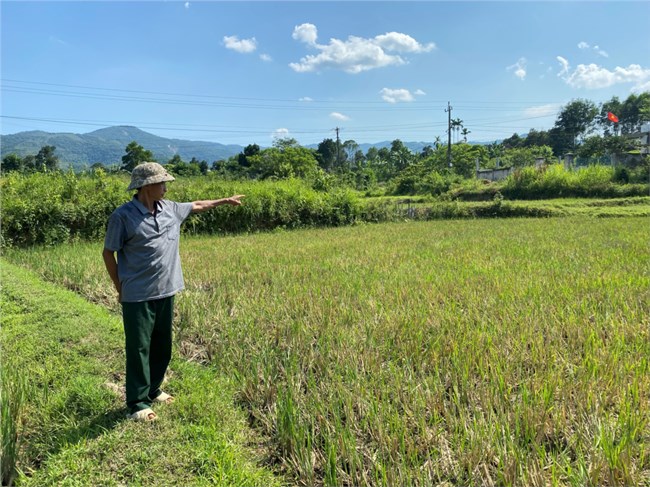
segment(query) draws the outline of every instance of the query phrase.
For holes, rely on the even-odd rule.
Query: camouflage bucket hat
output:
[[[173,181],[176,179],[166,171],[162,165],[154,162],[145,162],[140,164],[134,168],[131,174],[131,181],[127,190],[139,189],[144,186],[164,182]]]

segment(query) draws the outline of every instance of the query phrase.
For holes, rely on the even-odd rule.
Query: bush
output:
[[[594,165],[573,171],[568,171],[561,164],[556,164],[540,168],[527,167],[518,170],[506,179],[501,190],[502,194],[509,199],[540,199],[564,197],[622,197],[647,195],[649,186],[645,184],[617,184],[615,169],[609,166]]]
[[[107,175],[100,171],[90,174],[59,173],[11,174],[1,179],[3,217],[1,233],[3,246],[53,245],[77,239],[94,240],[103,238],[109,216],[118,206],[131,199],[131,193],[126,191],[128,180],[124,175]],[[344,189],[335,189],[327,193],[316,191],[307,182],[298,179],[246,182],[226,181],[210,176],[204,177],[179,178],[169,186],[168,198],[178,201],[190,201],[221,198],[236,194],[245,194],[244,204],[238,207],[224,206],[217,210],[191,215],[183,227],[184,233],[197,234],[230,233],[327,225],[344,225],[356,222],[361,212],[359,200],[355,192]]]

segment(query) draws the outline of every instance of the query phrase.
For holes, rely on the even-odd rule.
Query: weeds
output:
[[[24,410],[28,393],[28,385],[25,379],[2,353],[2,366],[0,370],[0,417],[2,441],[0,453],[1,477],[3,486],[11,486],[17,474],[17,467],[21,451],[23,436],[22,426]]]

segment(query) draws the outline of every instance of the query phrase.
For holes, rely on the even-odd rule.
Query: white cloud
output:
[[[514,71],[514,75],[523,81],[525,78],[527,73],[526,70],[526,66],[527,62],[526,58],[522,57],[514,64],[505,68],[509,71]]]
[[[226,48],[233,50],[240,53],[249,53],[255,51],[257,47],[257,42],[255,38],[248,39],[244,39],[240,40],[237,36],[224,36],[223,41]]]
[[[316,45],[317,33],[317,29],[315,25],[309,23],[305,23],[295,27],[292,36],[293,39],[306,43],[310,45]]]
[[[607,52],[599,48],[599,46],[594,46],[594,49],[597,54],[603,57],[608,58],[609,56]]]
[[[578,48],[582,50],[586,50],[591,49],[597,54],[600,56],[605,57],[609,57],[608,53],[600,48],[598,45],[590,46],[590,44],[586,42],[582,41],[578,43]]]
[[[260,54],[260,59],[265,62],[270,62],[272,61],[272,57],[270,55],[266,54]]]
[[[381,67],[405,64],[407,61],[399,55],[393,53],[419,53],[431,51],[436,47],[433,43],[423,45],[407,34],[391,32],[371,38],[365,38],[350,36],[345,40],[332,38],[326,45],[317,43],[317,27],[312,24],[306,23],[295,27],[292,38],[320,51],[317,55],[308,55],[289,65],[295,72],[312,72],[327,68],[338,69],[354,74]]]
[[[427,95],[426,94],[423,90],[419,89],[417,89],[414,93],[414,95],[421,96]]]
[[[184,7],[186,8],[184,9],[189,9],[190,5],[191,5],[190,2],[185,2]]]
[[[410,36],[406,34],[395,32],[389,32],[375,37],[374,42],[385,50],[399,52],[411,52],[415,53],[428,52],[435,48],[435,44],[431,43],[423,45]]]
[[[299,101],[304,102],[312,102],[313,100],[312,98],[308,97],[303,97],[299,98]]]
[[[638,84],[632,88],[632,91],[639,93],[647,91],[650,91],[650,80],[647,81],[639,84]]]
[[[275,129],[270,136],[274,139],[278,139],[287,138],[291,135],[290,134],[289,130],[286,128],[277,128],[279,129]]]
[[[65,41],[57,37],[53,36],[49,36],[49,42],[55,44],[64,46],[68,46],[69,44]]]
[[[561,65],[562,65],[562,69],[557,75],[558,77],[562,77],[568,74],[570,68],[568,60],[564,58],[561,56],[556,56],[556,58]]]
[[[556,115],[561,108],[561,104],[557,103],[552,103],[554,104],[549,104],[537,106],[529,107],[524,110],[524,115],[527,117],[539,117]]]
[[[345,115],[338,112],[332,112],[331,114],[330,112],[330,117],[336,120],[342,121],[346,121],[350,119],[349,117]]]
[[[394,89],[384,88],[379,92],[383,100],[389,103],[407,102],[411,102],[415,99],[409,90],[405,89]]]
[[[610,87],[616,84],[627,83],[635,83],[633,89],[637,90],[639,86],[644,86],[650,79],[650,69],[645,69],[636,64],[632,64],[627,67],[617,67],[612,71],[600,66],[593,64],[586,65],[581,64],[576,67],[573,73],[564,78],[567,84],[575,88],[597,89]]]

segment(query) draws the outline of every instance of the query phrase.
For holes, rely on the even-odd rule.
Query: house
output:
[[[640,154],[643,155],[650,154],[650,123],[646,123],[641,126],[641,131],[624,135],[624,137],[631,139],[636,139],[640,146]]]

